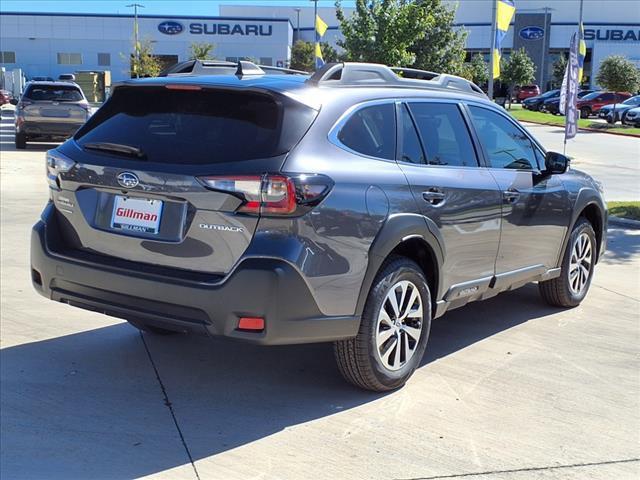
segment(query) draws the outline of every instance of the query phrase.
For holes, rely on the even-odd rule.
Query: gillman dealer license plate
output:
[[[162,211],[163,202],[159,200],[151,199],[132,198],[120,196],[115,197],[111,226],[114,229],[124,230],[132,232],[155,234],[159,233],[159,228]]]

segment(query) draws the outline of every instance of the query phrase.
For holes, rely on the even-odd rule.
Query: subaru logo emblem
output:
[[[522,39],[529,40],[538,40],[544,38],[544,29],[540,27],[534,26],[529,26],[520,30],[519,34]]]
[[[136,187],[139,183],[138,177],[134,174],[130,172],[122,172],[117,176],[117,180],[119,184],[123,187],[128,188],[132,188]]]
[[[164,21],[159,24],[157,28],[162,33],[168,35],[173,35],[180,34],[183,30],[183,26],[181,23],[174,21]]]

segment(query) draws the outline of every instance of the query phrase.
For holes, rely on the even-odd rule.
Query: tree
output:
[[[552,70],[553,86],[559,88],[562,84],[564,77],[568,61],[564,54],[560,54],[552,66]]]
[[[315,58],[314,43],[299,40],[294,43],[292,48],[291,57],[290,68],[310,72],[315,70]],[[326,63],[339,61],[339,56],[335,48],[326,42],[320,42],[320,46],[324,61]]]
[[[431,21],[422,38],[416,41],[409,50],[417,56],[414,64],[415,68],[441,73],[445,73],[464,76],[463,73],[468,74],[469,70],[468,66],[464,66],[466,54],[465,49],[468,32],[463,29],[458,29],[454,27],[456,8],[450,8],[442,4],[441,0],[417,0],[416,4]]]
[[[640,88],[640,72],[635,64],[622,55],[611,55],[603,60],[600,66],[596,79],[597,84],[610,91],[617,92],[627,92],[636,93]]]
[[[416,42],[425,37],[425,32],[433,26],[434,21],[424,7],[415,2],[407,0],[356,0],[355,9],[351,17],[346,18],[341,5],[341,0],[336,0],[336,16],[340,22],[344,40],[339,41],[338,45],[345,50],[345,59],[349,61],[371,62],[394,66],[408,66],[414,63],[416,56],[410,49]]]
[[[615,92],[627,92],[636,93],[640,88],[640,72],[633,62],[630,61],[625,57],[621,55],[611,55],[603,60],[600,66],[596,79],[597,84],[610,91]],[[613,121],[615,124],[616,114],[616,108],[614,103],[612,115]]]
[[[305,71],[314,71],[314,47],[312,43],[301,40],[297,40],[293,45],[291,53],[291,57],[290,68]]]
[[[488,81],[489,74],[488,69],[488,64],[480,53],[476,53],[471,57],[471,61],[468,65],[471,72],[471,80],[478,85],[481,85]]]
[[[536,68],[533,62],[527,54],[524,47],[511,53],[509,59],[501,61],[501,79],[508,87],[509,109],[511,106],[511,98],[514,85],[524,85],[533,81],[535,77],[535,72]]]
[[[151,39],[145,39],[139,42],[138,51],[138,56],[134,52],[130,57],[131,77],[157,77],[163,67],[160,61],[153,53],[153,44]]]
[[[337,51],[332,45],[327,42],[320,42],[320,46],[324,62],[327,63],[337,62],[340,61],[340,56]]]
[[[189,50],[190,52],[189,59],[192,60],[198,59],[199,60],[208,60],[214,58],[213,53],[215,47],[213,44],[204,42],[205,43],[198,43],[194,42],[190,44]]]

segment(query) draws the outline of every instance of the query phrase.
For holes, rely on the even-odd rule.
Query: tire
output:
[[[359,330],[355,338],[334,342],[334,352],[339,371],[348,382],[363,389],[379,392],[393,390],[403,386],[419,365],[427,345],[431,321],[431,294],[423,273],[416,263],[404,257],[391,257],[381,268],[372,285],[366,301]],[[400,315],[395,315],[390,298],[394,295],[397,303],[398,296],[410,299],[400,303],[399,309]],[[418,297],[409,306],[413,291],[417,292]],[[384,312],[392,312],[384,319]],[[396,357],[396,352],[400,342],[400,350]],[[383,341],[378,348],[378,339]],[[388,354],[385,364],[384,353]],[[398,323],[393,321],[399,317]],[[421,316],[418,307],[422,310]]]
[[[585,119],[589,118],[591,111],[588,107],[583,107],[580,111],[580,118]]]
[[[26,145],[27,139],[25,134],[23,133],[16,133],[15,138],[15,148],[18,149],[26,149]]]
[[[143,332],[149,333],[157,335],[172,335],[180,333],[176,331],[153,326],[138,321],[132,320],[127,320],[128,323],[135,328]]]
[[[592,226],[588,220],[580,217],[572,231],[563,258],[560,277],[539,283],[539,290],[542,297],[547,303],[553,306],[568,308],[578,306],[585,297],[589,289],[593,275],[597,250],[596,236]],[[576,244],[586,238],[589,242],[589,259],[588,274],[583,269],[587,260],[572,263],[575,257],[574,252],[580,255],[581,247]],[[576,263],[579,277],[577,285],[574,272]],[[575,288],[576,285],[581,286],[580,288]]]

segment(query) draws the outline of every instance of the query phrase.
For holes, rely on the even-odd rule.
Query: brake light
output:
[[[197,85],[181,84],[168,84],[164,87],[171,90],[180,90],[197,91],[202,90],[202,87]]]
[[[253,175],[225,176],[218,175],[198,177],[199,181],[207,188],[233,194],[244,201],[236,211],[240,213],[271,216],[301,214],[306,210],[320,202],[330,190],[333,184],[330,178],[323,175],[311,174],[306,174],[291,176],[267,174],[259,176]]]
[[[76,162],[68,158],[54,149],[46,152],[46,166],[47,180],[49,185],[55,188],[60,188],[59,179],[58,177],[60,173],[65,173],[72,169]]]

